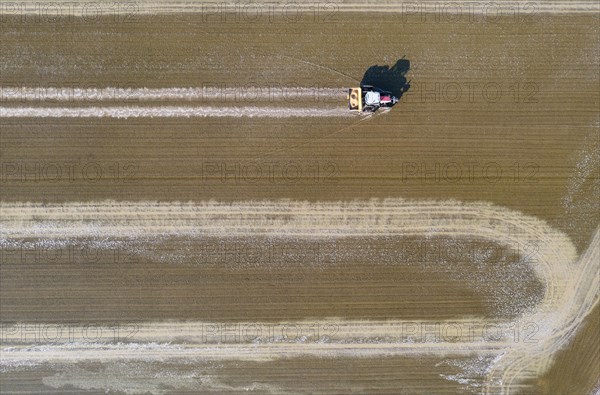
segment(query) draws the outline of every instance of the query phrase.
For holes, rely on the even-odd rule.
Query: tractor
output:
[[[369,85],[363,85],[356,88],[349,88],[347,97],[349,109],[361,112],[374,112],[383,107],[391,107],[397,103],[398,99],[389,92],[374,87]]]

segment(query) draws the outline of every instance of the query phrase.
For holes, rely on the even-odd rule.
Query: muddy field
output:
[[[600,165],[600,31],[597,4],[582,2],[515,3],[514,8],[453,9],[441,2],[360,6],[349,2],[245,8],[196,4],[185,10],[172,4],[125,4],[116,10],[103,3],[67,11],[24,3],[2,4],[0,30],[0,209],[3,215],[0,236],[0,319],[2,323],[1,391],[5,393],[146,393],[250,392],[261,393],[459,393],[588,394],[599,389],[598,284]],[[377,79],[391,88],[405,87],[399,104],[372,116],[347,111],[346,88]],[[91,8],[103,14],[92,19]]]

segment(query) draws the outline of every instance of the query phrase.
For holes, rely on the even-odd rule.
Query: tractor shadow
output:
[[[407,82],[406,75],[410,68],[410,61],[403,58],[399,59],[391,68],[387,65],[382,66],[374,65],[368,68],[364,74],[361,82],[361,86],[367,85],[371,85],[377,88],[390,92],[399,99],[400,99],[403,94],[410,89],[410,81]]]

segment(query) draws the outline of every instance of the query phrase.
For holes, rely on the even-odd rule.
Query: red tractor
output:
[[[368,85],[364,85],[356,88],[349,88],[347,97],[348,99],[348,105],[350,110],[356,110],[360,112],[375,112],[381,107],[391,107],[397,103],[398,99],[389,92]]]

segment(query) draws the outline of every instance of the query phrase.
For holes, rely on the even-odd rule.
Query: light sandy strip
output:
[[[231,86],[158,88],[108,87],[104,88],[88,87],[0,87],[0,101],[8,102],[19,101],[81,102],[116,101],[174,101],[178,100],[189,101],[207,100],[222,101],[263,101],[270,100],[287,101],[301,99],[344,99],[347,92],[345,88],[303,87],[268,86],[264,87],[248,84],[244,86],[239,87]]]
[[[224,323],[220,322],[154,322],[107,324],[89,322],[64,324],[34,323],[15,323],[2,325],[2,342],[26,349],[35,344],[50,343],[57,345],[73,343],[85,347],[86,343],[94,347],[94,343],[112,343],[116,342],[139,343],[172,343],[213,347],[217,344],[235,344],[258,347],[274,344],[347,344],[371,344],[390,343],[400,351],[431,347],[433,343],[441,349],[454,350],[470,344],[476,346],[486,342],[489,349],[502,349],[510,347],[512,343],[538,341],[534,332],[522,327],[515,331],[514,323],[497,320],[463,319],[434,321],[430,320],[352,320],[337,318],[328,318],[314,321],[298,320],[275,323],[247,322]]]
[[[330,237],[396,235],[475,237],[518,248],[534,241],[540,248],[532,267],[546,285],[545,296],[540,304],[515,322],[480,321],[481,325],[490,324],[522,327],[532,322],[537,326],[536,342],[513,341],[507,334],[496,341],[459,338],[449,342],[407,341],[397,331],[405,321],[370,322],[334,319],[319,324],[335,323],[339,329],[328,342],[299,341],[257,342],[253,344],[206,344],[201,337],[207,323],[145,323],[136,334],[141,342],[128,345],[76,342],[60,345],[17,345],[3,348],[2,361],[3,366],[17,366],[24,362],[100,360],[152,360],[158,358],[245,359],[262,360],[299,355],[328,356],[365,356],[428,353],[439,355],[476,353],[498,355],[490,369],[488,393],[511,392],[515,383],[537,373],[549,365],[543,363],[573,336],[578,326],[598,301],[598,253],[600,238],[597,232],[589,249],[578,262],[574,247],[567,237],[536,218],[490,204],[389,199],[380,201],[314,203],[289,201],[221,203],[216,202],[194,203],[116,202],[111,201],[61,204],[1,203],[2,216],[1,245],[11,245],[24,238],[55,239],[90,238],[113,238],[148,239],[172,236],[197,237],[207,235],[224,237],[262,235],[302,237]],[[186,344],[168,344],[179,340]]]
[[[569,343],[577,331],[580,325],[600,301],[600,229],[597,229],[589,247],[580,259],[574,274],[570,276],[568,290],[563,303],[554,311],[548,315],[537,314],[531,315],[531,319],[542,323],[540,335],[541,341],[533,343],[523,348],[516,347],[511,349],[491,367],[488,383],[487,394],[497,393],[496,388],[501,388],[501,394],[509,394],[518,392],[518,384],[525,379],[535,377],[544,372],[551,364],[554,355]]]
[[[559,14],[576,13],[596,13],[600,8],[598,2],[594,0],[486,1],[404,0],[398,0],[382,2],[373,0],[362,1],[352,0],[338,0],[317,2],[311,1],[255,1],[244,3],[232,1],[198,0],[194,1],[178,0],[167,0],[159,2],[135,2],[115,3],[110,1],[80,2],[43,0],[24,0],[17,2],[6,2],[0,10],[3,15],[38,15],[49,18],[54,18],[58,15],[84,16],[92,21],[98,15],[122,15],[129,18],[145,14],[182,14],[191,13],[212,15],[217,22],[219,13],[236,13],[252,21],[261,16],[265,19],[273,15],[285,15],[292,22],[301,12],[312,18],[316,16],[324,20],[332,21],[337,12],[357,12],[366,13],[375,12],[400,13],[417,15],[427,13],[433,13],[475,15],[488,15],[494,18],[499,15],[511,16],[519,12],[528,15],[543,13]]]
[[[538,244],[539,263],[533,267],[546,284],[546,300],[554,302],[564,286],[564,279],[569,278],[568,263],[575,261],[575,248],[566,236],[533,217],[485,203],[434,202],[388,199],[383,201],[331,202],[315,203],[291,201],[275,201],[224,203],[215,202],[193,203],[118,202],[110,201],[56,205],[1,203],[3,228],[0,232],[0,245],[22,238],[64,239],[77,238],[124,238],[133,239],[172,236],[186,236],[190,237],[213,236],[217,237],[263,235],[318,238],[329,237],[402,235],[407,236],[439,235],[476,237],[522,250],[532,243]]]
[[[357,115],[344,108],[332,108],[328,109],[319,107],[311,108],[251,107],[213,107],[209,106],[197,107],[171,106],[149,107],[121,106],[119,107],[0,107],[0,118],[118,118],[122,119],[135,118],[197,118],[223,117],[272,118],[317,117],[354,117]]]

